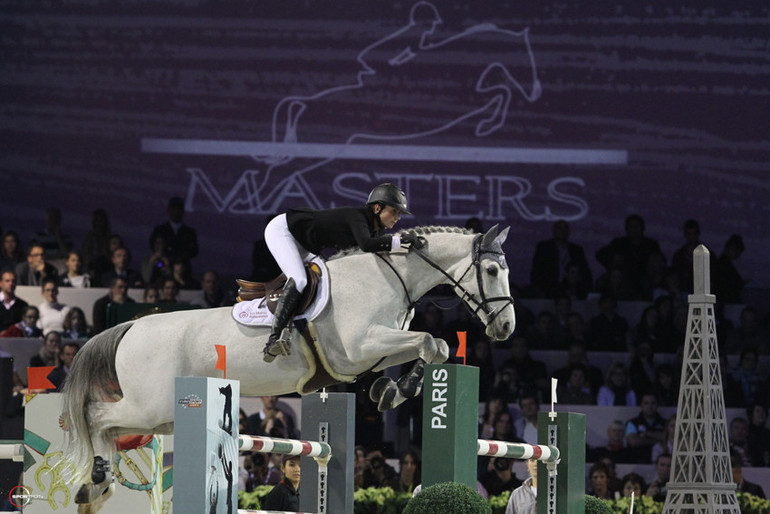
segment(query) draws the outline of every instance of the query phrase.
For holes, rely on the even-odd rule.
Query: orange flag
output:
[[[54,389],[57,387],[48,380],[48,376],[54,368],[54,366],[46,366],[42,367],[27,367],[28,387],[30,390],[39,389],[45,390],[46,389]]]
[[[459,342],[458,349],[456,355],[458,358],[461,357],[463,358],[463,364],[466,365],[466,331],[457,331],[457,335]]]
[[[223,376],[226,380],[226,347],[223,345],[219,345],[215,345],[215,346],[218,357],[215,369],[222,370],[224,375]]]

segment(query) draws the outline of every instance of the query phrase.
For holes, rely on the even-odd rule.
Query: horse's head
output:
[[[461,294],[466,302],[481,319],[486,327],[486,334],[496,340],[505,340],[513,333],[515,326],[515,314],[508,280],[509,272],[502,247],[508,233],[509,227],[498,233],[498,226],[494,225],[488,232],[475,238],[473,243],[472,258],[472,265],[476,277],[466,287],[471,296]]]

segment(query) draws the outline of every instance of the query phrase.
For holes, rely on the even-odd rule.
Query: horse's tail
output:
[[[91,339],[78,351],[67,376],[63,390],[62,416],[66,437],[65,459],[61,463],[72,464],[75,469],[73,479],[83,479],[89,475],[92,467],[94,455],[94,437],[102,438],[99,446],[106,449],[109,455],[102,455],[107,461],[111,461],[114,448],[114,435],[110,429],[92,433],[92,421],[89,414],[89,408],[92,403],[118,401],[120,390],[115,364],[115,357],[119,343],[134,322],[127,322],[108,329],[98,334]]]

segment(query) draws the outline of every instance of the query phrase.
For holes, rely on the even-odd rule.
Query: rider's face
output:
[[[386,206],[381,210],[379,219],[384,227],[388,229],[392,228],[399,221],[401,216],[401,212],[397,209],[391,206]]]

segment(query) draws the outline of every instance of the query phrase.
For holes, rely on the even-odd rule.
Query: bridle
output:
[[[409,253],[416,255],[429,265],[440,272],[447,278],[454,288],[462,293],[461,297],[471,309],[475,316],[480,310],[486,315],[486,325],[491,324],[509,304],[513,306],[514,300],[512,296],[505,296],[487,297],[484,290],[482,277],[481,262],[486,255],[490,255],[504,267],[504,253],[494,248],[482,248],[482,235],[478,235],[473,239],[472,257],[468,266],[461,276],[459,280],[455,280],[449,273],[436,263],[420,249],[413,247],[409,249]],[[411,299],[404,280],[390,262],[378,253],[377,255],[392,269],[401,283],[407,296],[408,312],[412,310],[418,302]],[[466,276],[474,267],[480,298],[469,291],[462,283],[466,280]],[[491,304],[497,302],[505,302],[500,306],[496,310]]]

